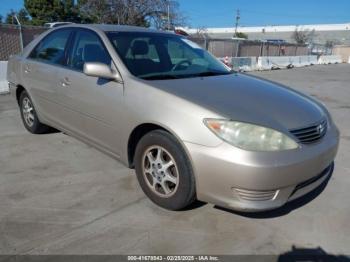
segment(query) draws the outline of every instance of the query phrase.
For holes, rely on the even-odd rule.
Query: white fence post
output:
[[[8,84],[6,79],[7,65],[7,61],[0,61],[0,94],[8,93],[9,91],[9,89]]]

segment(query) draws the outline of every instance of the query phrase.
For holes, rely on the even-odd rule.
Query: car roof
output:
[[[159,30],[151,29],[143,27],[135,26],[120,25],[102,24],[72,24],[65,26],[61,26],[60,28],[66,27],[70,27],[85,28],[95,29],[106,32],[140,32],[157,33],[170,34],[174,34],[174,32],[161,31]]]

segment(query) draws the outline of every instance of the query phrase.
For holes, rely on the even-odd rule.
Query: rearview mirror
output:
[[[87,76],[99,77],[111,80],[116,80],[114,81],[122,82],[122,80],[119,74],[116,70],[114,70],[109,66],[106,64],[101,63],[97,62],[89,62],[84,64],[84,68],[83,70],[84,74],[89,75]]]

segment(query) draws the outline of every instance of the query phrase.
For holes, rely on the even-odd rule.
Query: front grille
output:
[[[290,131],[301,143],[305,144],[309,144],[314,143],[318,141],[326,134],[327,130],[327,120],[322,120],[316,124],[306,127],[303,128],[290,130]]]
[[[278,191],[274,190],[266,191],[256,191],[236,188],[234,189],[239,197],[244,200],[253,201],[266,201],[274,199],[275,196]]]

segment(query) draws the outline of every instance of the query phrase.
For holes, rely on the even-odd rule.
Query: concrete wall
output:
[[[196,38],[190,37],[190,39],[209,51],[216,57],[236,57],[234,56],[241,57],[276,56],[303,56],[308,55],[309,51],[307,46],[301,45],[289,44],[287,43],[282,45],[269,43],[264,43],[256,41],[242,41],[238,42],[231,39],[210,39]]]
[[[263,70],[280,69],[296,67],[302,67],[314,65],[319,64],[318,56],[312,55],[310,56],[270,56],[248,57],[223,57],[219,58],[223,63],[237,71],[248,71]],[[329,64],[340,63],[340,56],[322,56],[320,61],[323,64]]]
[[[334,46],[333,50],[333,54],[342,56],[341,57],[343,62],[348,62],[350,57],[350,45],[336,45],[338,46]]]
[[[320,64],[335,64],[342,63],[343,61],[341,57],[342,56],[336,55],[323,55],[319,57],[318,62]]]
[[[0,61],[0,94],[7,93],[9,92],[8,86],[6,78],[7,66],[7,61]]]

